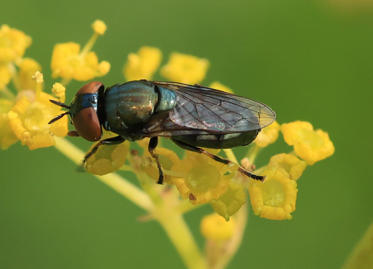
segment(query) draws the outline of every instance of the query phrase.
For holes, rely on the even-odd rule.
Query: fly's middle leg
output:
[[[148,150],[150,154],[156,162],[159,172],[159,177],[157,183],[159,184],[163,184],[163,180],[164,178],[162,168],[160,164],[158,155],[154,153],[155,148],[157,147],[158,141],[158,137],[151,137],[149,142],[148,149]]]

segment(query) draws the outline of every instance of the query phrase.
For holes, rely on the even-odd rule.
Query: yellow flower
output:
[[[285,170],[289,175],[290,179],[295,180],[299,179],[302,174],[307,166],[306,162],[299,159],[294,155],[290,154],[283,153],[279,154],[278,154],[271,157],[268,167],[275,168],[281,168]]]
[[[229,183],[237,170],[237,167],[235,167],[223,164],[209,158],[201,154],[187,151],[186,156],[174,170],[185,174],[185,178],[176,178],[172,181],[179,191],[182,197],[189,200],[194,204],[201,204],[209,202],[214,199],[218,199],[228,189]]]
[[[162,58],[162,53],[158,48],[146,46],[142,46],[137,53],[129,53],[127,62],[124,67],[123,72],[124,76],[128,81],[132,80],[136,80],[143,79],[151,80],[154,73],[159,66]]]
[[[314,164],[316,162],[324,159],[334,154],[335,148],[327,133],[319,129],[315,131],[311,123],[302,121],[295,121],[287,124],[282,124],[281,128],[284,138],[285,142],[290,145],[294,146],[294,150],[296,154],[304,160],[310,165]]]
[[[227,221],[222,217],[217,214],[214,213],[209,215],[203,217],[203,218],[200,225],[200,230],[202,235],[207,239],[214,241],[224,241],[228,240],[233,236],[235,229],[236,224],[235,223],[234,219]]]
[[[216,81],[212,83],[208,86],[211,88],[220,90],[225,92],[232,93],[234,92],[228,87],[224,85],[219,82]]]
[[[297,193],[297,185],[295,181],[289,178],[289,176],[284,169],[271,168],[273,169],[266,169],[263,173],[266,177],[264,182],[251,180],[249,183],[249,191],[251,203],[254,213],[260,217],[275,220],[291,219],[291,213],[295,210]]]
[[[109,63],[105,61],[99,62],[97,57],[94,52],[81,53],[79,44],[72,42],[56,44],[53,51],[51,64],[52,72],[52,77],[61,77],[65,79],[74,79],[80,81],[86,81],[94,78],[98,76],[104,76],[109,70]]]
[[[86,163],[85,167],[87,171],[93,174],[100,175],[104,175],[115,171],[119,169],[125,162],[127,158],[129,151],[129,141],[116,145],[110,145],[100,146],[96,153],[91,156]],[[95,146],[98,143],[95,143],[91,148]]]
[[[8,84],[11,78],[11,71],[8,66],[7,64],[0,64],[0,91]]]
[[[259,133],[254,142],[255,142],[256,145],[262,148],[266,147],[271,144],[272,144],[277,140],[280,128],[280,126],[276,121],[264,128]]]
[[[1,25],[0,30],[0,62],[9,62],[14,61],[23,56],[24,53],[27,47],[31,46],[31,38],[23,33],[24,32],[11,28],[6,25]]]
[[[106,31],[107,27],[105,23],[101,20],[95,20],[92,25],[92,27],[95,33],[99,35],[103,35]]]
[[[8,116],[10,127],[20,141],[28,146],[30,150],[54,145],[54,140],[53,135],[61,136],[65,136],[68,131],[67,126],[68,120],[67,116],[63,118],[51,125],[47,124],[50,120],[63,112],[60,108],[49,101],[50,99],[54,99],[53,96],[43,92],[27,91],[21,91],[18,95],[16,105],[9,111]],[[37,81],[42,82],[42,78],[37,75]]]
[[[216,200],[212,200],[210,203],[216,213],[223,217],[228,221],[232,215],[236,213],[246,201],[246,193],[242,185],[236,182],[232,181],[229,185],[227,191]]]
[[[0,99],[0,127],[1,125],[0,132],[0,148],[4,150],[5,149],[6,149],[13,144],[18,140],[9,125],[8,115],[7,115],[9,111],[12,107],[14,103],[10,101],[5,99]]]
[[[34,60],[30,58],[25,58],[18,64],[19,68],[19,72],[17,74],[17,90],[22,91],[20,90],[25,90],[36,89],[36,81],[32,78],[36,71],[41,71],[41,67],[39,63]]]
[[[191,84],[195,84],[201,82],[204,78],[206,74],[209,64],[208,60],[196,57],[191,55],[178,53],[172,53],[170,57],[169,61],[161,70],[161,75],[169,80],[184,83]]]

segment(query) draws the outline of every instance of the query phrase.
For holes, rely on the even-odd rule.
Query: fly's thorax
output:
[[[145,123],[151,118],[155,111],[155,107],[158,101],[158,94],[151,84],[140,81],[133,81],[120,85],[116,85],[106,90],[105,95],[105,119],[104,128],[126,136],[131,132],[135,132]]]

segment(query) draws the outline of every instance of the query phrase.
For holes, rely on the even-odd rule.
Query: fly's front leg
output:
[[[148,150],[150,154],[156,162],[159,172],[159,177],[157,183],[159,184],[163,184],[163,177],[164,179],[163,173],[159,160],[158,155],[154,153],[155,148],[157,147],[158,141],[158,137],[151,137],[149,142],[148,149]]]
[[[188,144],[187,143],[175,140],[173,140],[176,144],[185,149],[203,154],[215,160],[224,164],[227,164],[234,163],[229,160],[222,158],[207,151],[201,148]],[[256,175],[250,172],[243,168],[244,167],[239,166],[238,170],[243,174],[253,179],[263,181],[264,179],[264,177],[262,176]]]
[[[113,137],[102,140],[97,143],[85,156],[83,160],[83,164],[87,161],[89,157],[93,155],[98,149],[101,145],[114,145],[119,144],[125,141],[125,139],[124,138],[120,136],[115,136],[117,137]]]

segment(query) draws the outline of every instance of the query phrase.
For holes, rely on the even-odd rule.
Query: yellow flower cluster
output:
[[[66,136],[68,132],[68,117],[63,118],[51,125],[47,124],[51,119],[63,113],[60,107],[50,103],[51,99],[61,102],[65,102],[65,87],[59,83],[53,84],[52,95],[43,91],[43,85],[44,81],[40,64],[32,58],[23,57],[26,49],[31,43],[31,38],[18,30],[2,25],[0,29],[0,92],[4,98],[0,97],[0,122],[2,127],[0,131],[0,148],[5,149],[18,141],[32,149],[51,146],[55,144],[54,136]],[[86,80],[106,74],[110,68],[110,64],[104,61],[99,63],[96,54],[91,49],[98,36],[104,34],[106,26],[102,21],[96,20],[92,26],[94,34],[81,51],[79,44],[71,42],[56,45],[53,52],[52,61],[52,75],[62,77],[65,84],[71,79]],[[12,80],[12,88],[7,87]]]
[[[86,81],[98,77],[106,75],[110,70],[110,64],[106,61],[99,62],[96,54],[90,50],[98,37],[99,36],[104,34],[106,30],[106,26],[101,20],[96,20],[92,26],[94,34],[81,51],[80,45],[74,42],[69,42],[56,44],[53,51],[51,64],[52,74],[53,78],[60,77],[68,81],[72,79],[80,81]]]

